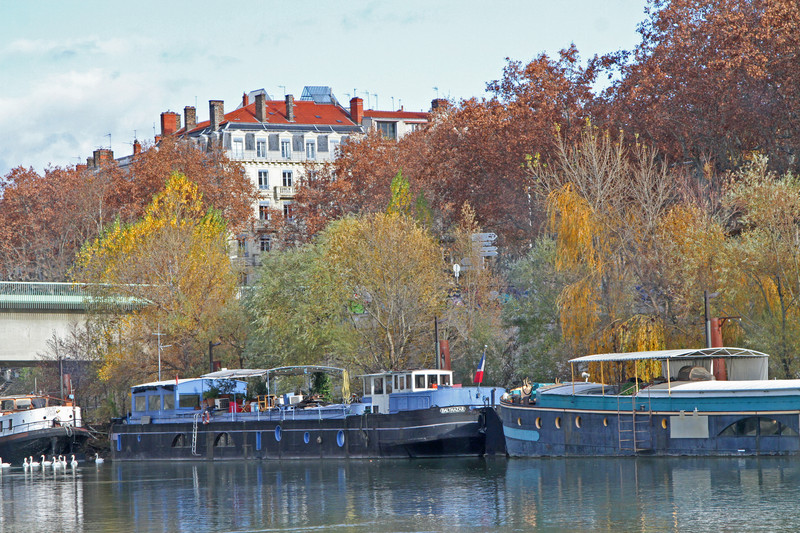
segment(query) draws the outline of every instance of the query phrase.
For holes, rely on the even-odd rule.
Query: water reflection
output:
[[[162,531],[166,532],[307,530],[346,531],[561,531],[565,530],[596,531],[794,531],[800,528],[800,513],[795,504],[800,494],[800,470],[794,458],[705,458],[573,459],[482,459],[355,461],[320,461],[152,464],[140,463],[85,465],[73,471],[5,469],[0,476],[0,531]]]

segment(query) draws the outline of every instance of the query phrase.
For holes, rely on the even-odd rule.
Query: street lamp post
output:
[[[162,349],[167,347],[171,347],[173,345],[162,345],[160,340],[162,335],[165,335],[160,332],[160,322],[159,324],[157,333],[152,335],[157,336],[158,342],[158,381],[161,381],[161,363]]]
[[[218,346],[222,343],[220,342],[213,343],[212,341],[209,341],[209,372],[212,373],[214,372],[213,350],[214,346]]]

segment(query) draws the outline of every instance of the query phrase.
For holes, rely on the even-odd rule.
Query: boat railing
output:
[[[209,412],[208,421],[236,422],[241,421],[271,421],[321,419],[344,417],[351,413],[351,406],[343,404],[334,404],[334,405],[299,408],[292,406],[277,406],[269,409],[244,412],[235,412],[215,410]],[[137,416],[129,417],[128,423],[156,423],[193,422],[198,413],[206,412],[194,410],[185,412],[167,412],[147,417]]]
[[[60,427],[65,428],[69,433],[76,425],[71,421],[59,421],[51,419],[47,420],[43,420],[19,424],[14,424],[13,427],[9,428],[4,427],[2,431],[0,431],[0,436],[5,436],[28,432],[38,430],[45,429],[58,428]]]

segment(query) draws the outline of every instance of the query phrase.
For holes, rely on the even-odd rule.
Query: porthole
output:
[[[337,431],[337,443],[339,447],[343,447],[345,439],[344,438],[344,434],[342,430]]]
[[[575,424],[576,428],[581,428],[582,420],[581,421],[581,416],[577,416],[575,419]]]
[[[604,427],[608,427],[608,418],[604,418],[603,421],[603,423]]]
[[[308,444],[310,441],[310,436],[309,432],[305,432],[304,435],[304,443]]]
[[[661,425],[662,429],[667,429],[668,425],[667,419],[665,418],[663,418],[661,422]]]
[[[537,417],[535,421],[535,425],[537,429],[541,429],[542,425],[542,422],[541,417]]]
[[[556,417],[555,422],[555,427],[558,429],[562,428],[561,427],[561,417]]]
[[[274,433],[275,439],[276,441],[280,441],[282,436],[281,426],[279,425],[275,427]]]
[[[522,425],[521,418],[518,417],[517,420],[517,425],[520,426]]]

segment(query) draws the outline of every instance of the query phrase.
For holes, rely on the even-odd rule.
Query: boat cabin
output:
[[[48,406],[48,398],[40,396],[23,395],[23,396],[0,397],[0,412],[10,412],[34,409]]]
[[[411,393],[425,391],[436,390],[440,387],[453,387],[453,372],[449,370],[413,370],[407,371],[387,372],[360,376],[363,388],[365,400],[371,400],[371,412],[376,413],[388,413],[390,405],[389,395],[395,393]]]
[[[242,396],[246,394],[247,382],[231,379],[218,379],[202,377],[200,378],[170,380],[147,383],[134,386],[131,390],[132,400],[132,418],[138,418],[147,417],[152,418],[160,416],[184,414],[190,414],[201,409],[204,394],[213,390],[222,391],[226,394]]]

